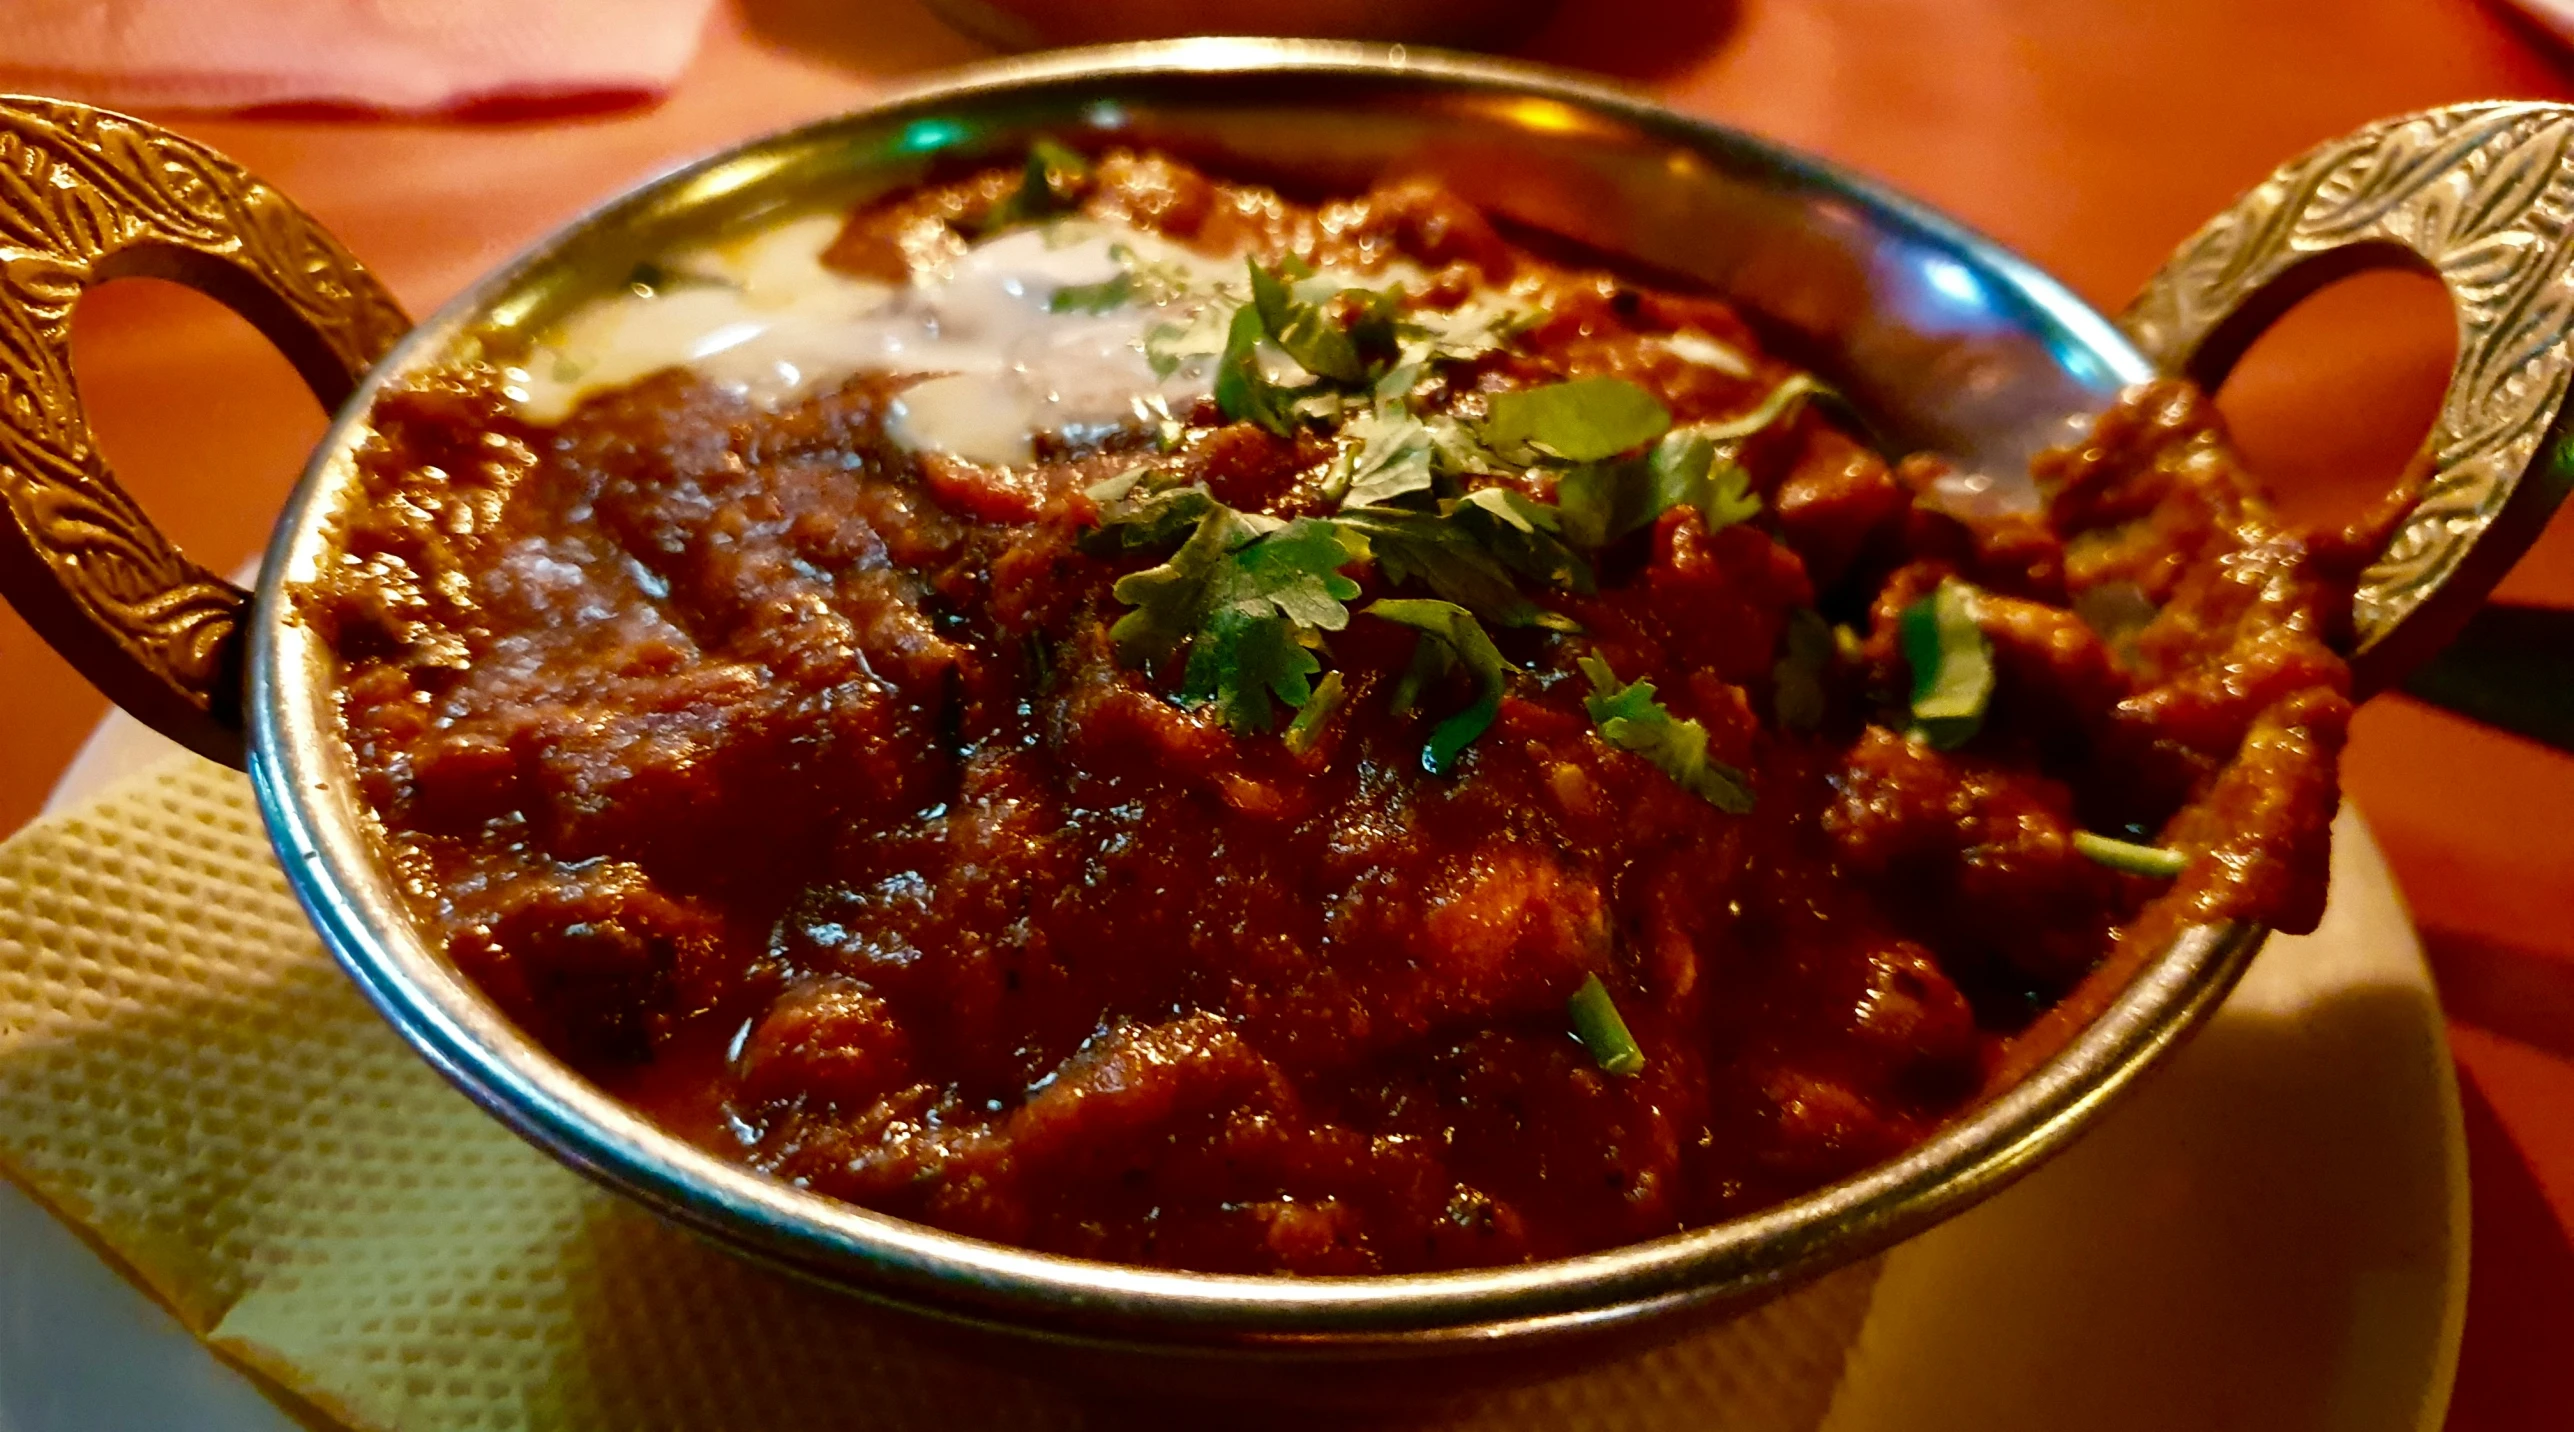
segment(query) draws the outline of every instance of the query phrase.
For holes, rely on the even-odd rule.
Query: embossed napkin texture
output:
[[[283,885],[242,777],[189,755],[164,761],[0,845],[0,1167],[105,1248],[209,1345],[351,1427],[419,1432],[700,1432],[704,1429],[1068,1428],[1146,1425],[1137,1407],[917,1341],[894,1319],[732,1258],[557,1166],[471,1106],[399,1043],[327,958]],[[1688,1341],[1617,1365],[1407,1418],[1437,1428],[1700,1429],[1805,1432],[1821,1421],[1876,1278],[1873,1265],[1847,1271]]]
[[[304,106],[340,106],[413,113],[631,102],[665,92],[694,54],[714,0],[0,0],[0,88],[123,108],[247,109]]]

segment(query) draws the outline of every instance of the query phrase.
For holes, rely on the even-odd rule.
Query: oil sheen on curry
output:
[[[2229,917],[2302,930],[2319,916],[2349,680],[2335,651],[2364,542],[2282,529],[2190,387],[2142,387],[2034,473],[2040,503],[2013,511],[1933,457],[1886,457],[1831,390],[1772,356],[1723,302],[1543,256],[1427,181],[1306,206],[1156,156],[1040,146],[1015,165],[664,257],[524,351],[383,394],[337,564],[299,598],[340,658],[343,721],[367,800],[424,927],[506,1012],[574,1067],[689,1140],[814,1191],[974,1237],[1092,1258],[1186,1269],[1340,1275],[1447,1269],[1574,1255],[1752,1212],[1888,1159],[2048,1055],[2183,924]]]

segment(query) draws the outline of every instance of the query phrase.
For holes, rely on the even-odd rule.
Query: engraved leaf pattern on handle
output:
[[[2186,371],[2199,348],[2236,310],[2289,271],[2322,254],[2359,245],[2399,245],[2424,259],[2445,284],[2457,313],[2457,359],[2429,443],[2434,469],[2419,499],[2362,580],[2353,615],[2363,654],[2430,599],[2494,522],[2539,456],[2574,376],[2574,231],[2574,108],[2538,102],[2459,105],[2382,122],[2292,160],[2190,238],[2118,321],[2146,355],[2167,372]]]
[[[300,209],[211,150],[125,116],[56,101],[0,96],[0,499],[9,523],[0,533],[0,564],[13,592],[51,586],[89,630],[49,629],[47,638],[94,658],[102,639],[186,709],[229,723],[235,715],[212,708],[245,594],[187,559],[160,534],[114,479],[92,441],[78,398],[69,352],[72,311],[84,289],[126,271],[192,279],[158,258],[175,253],[219,261],[283,306],[284,325],[321,350],[336,374],[305,364],[318,395],[333,405],[410,324],[377,281]],[[261,323],[277,339],[278,314]]]

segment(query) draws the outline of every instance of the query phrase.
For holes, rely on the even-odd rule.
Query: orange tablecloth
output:
[[[1615,73],[1690,111],[1770,134],[1868,171],[1968,219],[2114,309],[2194,226],[2288,155],[2376,116],[2438,103],[2496,96],[2574,98],[2574,61],[2474,0],[2178,0],[2120,6],[2045,0],[1592,0],[1566,9],[1526,53]],[[2394,697],[2362,714],[2344,768],[2409,897],[2451,1009],[2471,1146],[2475,1226],[2473,1286],[2453,1429],[2561,1425],[2574,1342],[2574,845],[2574,759]],[[667,104],[648,112],[499,126],[187,120],[183,126],[294,194],[422,314],[507,254],[588,204],[675,160],[745,135],[851,105],[888,79],[978,57],[909,0],[741,0]],[[224,570],[253,553],[322,422],[284,362],[213,304],[141,282],[104,291],[82,308],[80,372],[108,452],[139,497],[207,565]],[[2392,474],[2427,425],[2448,359],[2437,292],[2394,279],[2363,281],[2319,298],[2255,353],[2223,397],[2257,462],[2300,490]],[[23,823],[105,706],[18,621],[0,611],[0,830]],[[2517,599],[2574,607],[2574,514],[2568,514],[2505,588]]]

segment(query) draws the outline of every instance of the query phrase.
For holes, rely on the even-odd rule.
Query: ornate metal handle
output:
[[[365,370],[411,326],[388,292],[310,217],[272,189],[207,148],[121,114],[40,98],[0,97],[0,506],[0,594],[104,693],[147,724],[202,753],[238,766],[243,760],[238,641],[248,594],[183,557],[122,490],[96,450],[75,386],[70,345],[72,308],[85,288],[124,276],[158,276],[198,289],[238,312],[284,352],[325,407],[338,408]]]
[[[2213,387],[2263,329],[2296,301],[2334,279],[2371,267],[2427,265],[2451,295],[2457,319],[2457,358],[2429,444],[2432,471],[2421,494],[2363,580],[2356,600],[2354,674],[2360,695],[2390,686],[2449,639],[2532,542],[2574,479],[2574,444],[2560,424],[2574,353],[2574,105],[2479,102],[2382,121],[2290,161],[2185,242],[2118,321],[2156,365]]]

